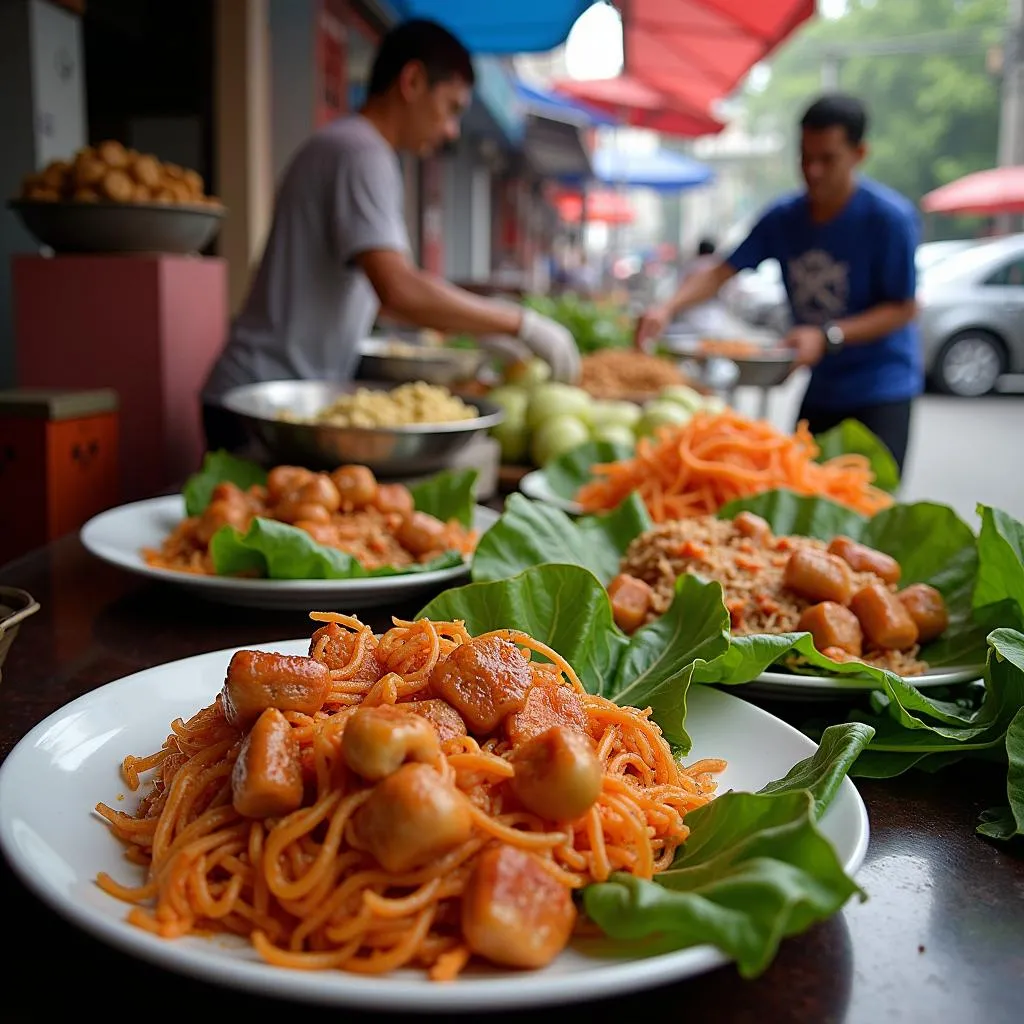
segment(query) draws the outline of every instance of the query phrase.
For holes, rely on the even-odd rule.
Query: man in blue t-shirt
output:
[[[649,310],[639,320],[635,336],[638,348],[661,335],[679,312],[713,297],[731,276],[773,257],[780,262],[794,326],[785,340],[797,353],[797,364],[813,368],[799,414],[814,434],[827,430],[847,418],[858,419],[888,445],[902,471],[907,446],[913,399],[923,391],[924,376],[915,319],[915,252],[918,241],[918,221],[914,205],[897,193],[856,173],[865,155],[866,110],[860,100],[844,94],[827,94],[810,105],[801,121],[801,168],[807,191],[781,199],[768,208],[749,235],[729,256],[687,279],[669,302]]]

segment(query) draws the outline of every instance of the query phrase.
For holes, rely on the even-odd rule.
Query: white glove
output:
[[[506,335],[486,335],[478,338],[478,345],[492,357],[497,359],[506,364],[512,364],[528,361],[531,355],[530,351],[523,342],[514,337]]]
[[[581,372],[580,355],[571,332],[562,325],[528,308],[524,308],[518,338],[534,355],[549,364],[554,380],[577,384]]]

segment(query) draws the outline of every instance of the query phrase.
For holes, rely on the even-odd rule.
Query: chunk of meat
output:
[[[341,670],[346,668],[351,660],[357,639],[356,634],[344,628],[337,623],[333,622],[320,627],[312,634],[309,652],[311,657],[317,651],[322,640],[326,638],[321,655],[317,658],[331,670]],[[357,681],[376,682],[385,674],[385,670],[378,660],[375,653],[377,641],[374,637],[371,649],[367,652],[352,678]]]
[[[457,710],[472,733],[483,734],[492,733],[507,715],[523,708],[532,681],[529,664],[517,646],[510,641],[499,637],[476,638],[455,648],[443,662],[439,662],[431,673],[430,690]]]
[[[548,821],[562,822],[575,820],[587,812],[600,795],[603,778],[602,769],[590,737],[564,726],[555,726],[515,748],[509,758],[516,771],[509,785],[524,807]]]
[[[783,584],[795,593],[813,602],[831,601],[848,606],[853,593],[853,582],[850,566],[838,556],[814,548],[802,547],[793,552],[787,560],[783,576]]]
[[[283,816],[297,810],[302,804],[304,787],[300,745],[283,713],[271,706],[263,711],[245,738],[231,774],[232,802],[236,811],[249,819]]]
[[[438,697],[424,700],[404,702],[398,706],[424,718],[433,726],[442,744],[450,740],[467,735],[466,725],[458,711],[444,700]]]
[[[732,520],[734,528],[742,535],[761,545],[772,536],[770,525],[765,519],[749,511],[741,511]]]
[[[853,656],[860,656],[863,648],[863,632],[857,616],[848,608],[835,602],[827,601],[806,607],[800,617],[797,626],[798,630],[810,632],[816,649],[822,652],[830,648],[838,648]]]
[[[295,493],[295,499],[298,503],[319,505],[325,508],[329,513],[337,511],[341,504],[341,496],[337,487],[329,475],[325,473],[317,473],[312,478],[301,485]]]
[[[332,472],[331,479],[340,494],[340,508],[344,511],[362,510],[375,499],[378,487],[375,475],[367,466],[353,464],[340,466]]]
[[[226,498],[221,498],[210,502],[200,515],[195,528],[196,540],[203,545],[209,545],[212,538],[223,526],[228,525],[243,533],[247,531],[253,517],[252,512],[245,502]]]
[[[846,536],[837,536],[830,543],[827,550],[841,558],[856,572],[872,572],[888,584],[894,585],[899,581],[901,574],[901,567],[895,559],[880,551],[857,542]]]
[[[462,898],[461,921],[464,938],[474,953],[500,966],[537,969],[549,964],[567,945],[576,922],[577,912],[569,890],[549,874],[533,854],[505,844],[488,846],[478,857]]]
[[[249,728],[267,708],[273,707],[283,711],[296,711],[311,715],[321,708],[330,690],[332,676],[325,665],[309,657],[284,655],[250,650],[236,651],[230,660],[222,693],[225,715],[229,723],[243,729]]]
[[[410,515],[414,510],[414,501],[412,493],[405,485],[397,483],[379,484],[371,504],[382,513],[391,514]]]
[[[292,496],[300,487],[315,475],[309,468],[287,465],[278,465],[269,471],[266,484],[268,500],[274,505]]]
[[[355,848],[368,852],[388,872],[401,873],[420,867],[467,840],[472,832],[472,819],[466,798],[429,765],[409,762],[377,783],[368,799],[353,814],[349,839]]]
[[[589,736],[589,721],[583,704],[576,692],[568,686],[556,684],[534,685],[528,691],[523,709],[511,714],[505,719],[506,734],[513,745],[518,746],[556,726],[561,726]]]
[[[910,615],[918,629],[918,642],[927,643],[937,638],[949,627],[949,613],[942,594],[936,589],[927,584],[917,583],[908,586],[897,593],[897,597]]]
[[[880,582],[868,584],[856,592],[850,603],[850,607],[859,620],[865,636],[873,647],[885,650],[904,650],[913,646],[918,640],[918,628],[905,606],[887,586]]]
[[[608,584],[608,591],[615,623],[625,634],[633,633],[644,624],[653,604],[653,590],[648,583],[627,573],[620,573]]]
[[[395,536],[401,546],[415,556],[421,556],[436,551],[441,551],[445,547],[446,525],[435,517],[423,511],[414,511],[404,518],[395,531]]]
[[[391,705],[381,705],[374,707],[361,707],[356,709],[345,724],[342,743],[342,755],[351,769],[367,780],[376,781],[384,778],[396,771],[406,761],[432,763],[440,757],[440,743],[436,730],[425,718]]]

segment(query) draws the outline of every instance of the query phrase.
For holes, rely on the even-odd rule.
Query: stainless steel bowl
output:
[[[765,388],[775,387],[783,383],[792,371],[795,364],[795,352],[778,347],[778,342],[764,344],[762,352],[753,353],[749,356],[725,356],[702,348],[700,339],[688,336],[668,337],[663,339],[664,347],[677,357],[692,362],[699,370],[699,378],[703,384],[713,388],[726,390],[740,386],[751,386]]]
[[[359,344],[360,360],[357,372],[360,378],[372,381],[386,381],[398,383],[420,380],[436,385],[447,386],[475,378],[484,364],[487,355],[480,349],[459,349],[443,346],[419,344],[403,340],[373,337],[365,339]]]
[[[353,463],[366,465],[383,478],[416,475],[446,469],[467,445],[503,420],[504,412],[495,402],[482,398],[464,399],[476,407],[480,415],[472,419],[447,423],[373,428],[342,427],[310,422],[295,422],[281,418],[283,413],[304,420],[313,418],[338,398],[365,386],[389,391],[391,383],[363,381],[346,385],[325,381],[282,380],[248,385],[229,390],[221,399],[224,407],[236,415],[273,463],[300,465],[315,469],[329,469]]]

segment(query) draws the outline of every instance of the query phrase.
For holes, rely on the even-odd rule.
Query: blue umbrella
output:
[[[668,150],[658,149],[648,153],[634,153],[612,147],[599,147],[593,157],[594,178],[601,183],[629,187],[639,187],[669,192],[711,183],[716,176],[711,167],[685,155]]]
[[[573,100],[557,94],[529,86],[517,80],[516,90],[529,111],[550,119],[563,121],[585,127],[608,126],[618,124],[613,117],[582,102]]]
[[[564,43],[579,16],[592,6],[594,0],[517,0],[512,10],[505,4],[484,0],[388,0],[388,5],[400,19],[425,18],[439,22],[454,32],[468,49],[475,54],[508,54],[549,51]]]

